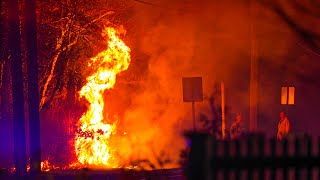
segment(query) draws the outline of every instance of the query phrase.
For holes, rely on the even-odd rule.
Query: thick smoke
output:
[[[257,49],[259,57],[271,58],[271,54],[279,56],[287,52],[287,44],[281,40],[276,45],[271,41],[279,38],[273,34],[274,26],[267,23],[274,21],[273,17],[265,14],[261,8],[256,12],[255,19],[250,19],[250,7],[248,1],[186,1],[166,1],[153,1],[154,5],[135,3],[135,36],[140,38],[134,43],[135,48],[147,55],[148,66],[143,78],[142,90],[132,96],[131,103],[125,113],[123,121],[128,137],[122,148],[121,156],[136,157],[132,159],[148,159],[154,164],[159,165],[159,159],[171,158],[174,162],[178,162],[180,150],[185,146],[183,132],[192,128],[191,104],[182,102],[182,77],[201,76],[203,80],[204,102],[196,103],[197,120],[201,112],[211,118],[211,114],[208,99],[213,95],[215,84],[224,81],[226,89],[226,101],[231,113],[241,113],[246,127],[248,127],[249,88],[251,41],[252,36],[250,26],[254,23],[256,27],[255,37],[259,40]],[[232,114],[228,118],[226,123],[228,129],[233,119]],[[279,35],[284,39],[286,32]],[[200,122],[196,123],[200,130]],[[175,166],[171,164],[165,167]],[[266,22],[261,24],[262,19]],[[259,43],[264,43],[261,47]],[[131,144],[129,149],[128,144]]]

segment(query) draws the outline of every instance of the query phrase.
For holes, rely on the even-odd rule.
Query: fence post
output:
[[[288,160],[288,155],[289,157],[288,152],[289,154],[288,149],[288,140],[286,137],[282,142],[283,149],[282,154],[282,159],[284,159],[284,161]],[[283,167],[283,179],[288,179],[288,168],[285,164]],[[286,163],[288,162],[284,162],[282,163]]]
[[[307,136],[306,142],[307,144],[307,161],[309,161],[309,162],[307,165],[307,179],[312,179],[312,166],[314,165],[310,164],[311,163],[313,162],[311,162],[312,156],[312,140],[310,136]]]
[[[254,136],[250,135],[247,140],[247,148],[246,159],[248,159],[252,160],[254,158],[253,153],[253,148]],[[248,166],[247,177],[248,180],[252,180],[253,178],[253,166],[251,164],[247,164],[250,166]]]
[[[235,151],[236,149],[235,153],[236,151],[235,155],[235,159],[241,160],[239,159],[243,158],[241,156],[241,146],[240,142],[241,143],[239,139],[236,139],[235,142]],[[241,170],[240,168],[236,168],[235,172],[236,180],[240,180],[241,178]]]
[[[277,142],[275,138],[272,138],[270,141],[271,153],[270,162],[274,161],[276,158],[276,147],[277,149],[276,145],[276,141]],[[276,179],[276,167],[272,166],[270,170],[271,170],[271,179],[274,180]]]
[[[208,173],[207,164],[207,147],[207,141],[208,135],[203,133],[197,133],[189,132],[191,133],[186,133],[185,135],[190,141],[191,139],[191,145],[190,149],[189,160],[186,168],[187,172],[187,179],[192,180],[200,180],[198,179],[206,180],[207,178],[207,171]]]
[[[294,141],[295,145],[295,155],[294,155],[296,159],[300,159],[301,157],[301,155],[300,150],[301,150],[300,146],[301,142],[300,144],[300,139],[297,137],[295,137],[295,143]],[[301,169],[299,165],[300,164],[296,164],[295,171],[295,178],[297,179],[301,179],[300,175],[300,171]]]
[[[224,151],[223,155],[225,156],[223,156],[225,160],[226,159],[229,160],[230,158],[230,141],[228,140],[224,140],[223,143],[223,153]],[[224,164],[223,172],[223,176],[225,180],[229,179],[230,166],[229,168],[228,164]]]
[[[320,137],[318,137],[317,140],[318,149],[317,150],[317,159],[319,160],[320,158]],[[318,179],[320,176],[320,168],[319,161],[317,163],[318,169]]]
[[[259,134],[258,143],[258,159],[262,160],[262,162],[266,159],[264,159],[265,157],[264,149],[266,141],[265,140],[264,136],[260,135]],[[265,166],[260,166],[258,170],[259,172],[259,179],[264,179],[264,174]]]
[[[210,170],[212,170],[212,179],[214,180],[218,179],[218,169],[216,163],[217,162],[213,162],[217,159],[218,155],[218,143],[217,139],[214,139],[212,145],[213,146],[212,151],[212,159],[210,159],[210,163],[213,163],[209,165],[211,165]]]

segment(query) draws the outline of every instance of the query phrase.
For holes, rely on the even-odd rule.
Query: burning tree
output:
[[[91,57],[104,50],[108,45],[101,34],[105,26],[110,26],[117,27],[126,20],[121,13],[127,11],[128,5],[123,1],[104,1],[106,0],[92,1],[85,0],[77,1],[68,1],[70,0],[61,1],[54,0],[47,2],[39,2],[38,5],[39,36],[44,38],[39,38],[40,44],[40,90],[40,105],[42,118],[47,120],[43,127],[54,126],[52,133],[47,133],[44,138],[48,139],[45,146],[48,151],[47,156],[55,157],[51,153],[61,150],[60,154],[62,155],[57,161],[67,163],[72,160],[73,148],[73,138],[76,128],[75,124],[85,109],[86,100],[81,99],[79,103],[77,99],[79,91],[94,68],[86,66]],[[60,134],[61,137],[54,137],[49,134]],[[62,141],[57,145],[56,141]],[[63,128],[60,124],[64,124]],[[63,147],[57,148],[61,145]]]
[[[112,24],[109,20],[115,16],[113,9],[123,2],[94,1],[83,0],[77,1],[71,1],[67,0],[63,1],[54,1],[38,3],[39,11],[39,28],[40,36],[47,38],[40,39],[41,43],[41,72],[43,78],[40,79],[41,87],[40,107],[41,109],[45,106],[50,106],[50,103],[59,103],[58,99],[63,99],[69,96],[75,97],[77,88],[79,89],[83,80],[81,69],[82,70],[81,66],[85,66],[85,63],[80,62],[93,55],[91,54],[101,50],[100,46],[104,44],[99,33],[95,33],[101,31],[105,25]],[[74,98],[70,98],[69,100],[76,99]]]
[[[76,104],[75,99],[84,79],[81,67],[85,64],[88,59],[107,45],[105,41],[101,40],[101,36],[99,32],[107,25],[118,27],[121,16],[112,10],[122,11],[126,10],[127,6],[123,1],[57,1],[44,1],[37,2],[37,17],[39,34],[38,35],[39,49],[38,54],[40,66],[40,80],[39,84],[40,88],[40,109],[44,109],[42,118],[47,119],[45,115],[52,108],[61,108],[61,103],[69,100],[69,103],[64,107],[69,107]],[[8,66],[13,57],[18,56],[22,56],[23,63],[32,62],[30,59],[26,60],[24,55],[27,50],[29,56],[36,56],[33,50],[31,49],[23,49],[22,53],[12,51],[8,53],[8,46],[6,43],[8,39],[7,24],[10,19],[7,20],[8,12],[19,12],[16,10],[8,9],[7,1],[1,1],[1,46],[0,77],[1,101],[1,122],[6,122],[9,118],[10,111],[8,99],[11,91],[8,87],[11,83],[8,74],[9,70]],[[32,93],[37,93],[37,91],[25,88],[12,88],[15,90],[24,90],[24,93],[19,92],[19,98],[14,94],[15,99],[23,102],[23,94],[27,92],[32,101],[37,103]],[[16,73],[19,68],[23,68],[23,72],[27,72],[25,68],[21,64],[13,65],[13,75],[20,77],[12,79],[16,82],[12,85],[17,85],[16,81],[22,82],[18,78],[24,78],[25,74]],[[9,41],[12,48],[15,42],[17,48],[21,45],[20,40],[24,46],[25,39],[15,35],[16,39]],[[36,105],[29,105],[30,112],[39,111]],[[32,81],[37,79],[31,77],[29,82],[23,85],[34,85]],[[28,35],[27,40],[27,48],[32,45]],[[32,65],[34,69],[29,69],[28,72],[34,72],[39,69]],[[24,17],[18,16],[22,22],[14,21],[18,24],[25,21]],[[27,16],[33,15],[31,11],[27,11]],[[27,28],[34,23],[29,21]],[[21,7],[24,8],[26,4],[20,3]],[[28,31],[30,36],[35,34],[30,31]],[[19,114],[23,116],[23,113],[15,113],[15,116]],[[10,29],[10,33],[17,32]]]

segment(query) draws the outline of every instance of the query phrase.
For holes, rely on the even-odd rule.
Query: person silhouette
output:
[[[281,111],[283,112],[280,112],[280,119],[278,123],[277,136],[277,140],[281,140],[288,135],[288,134],[290,130],[290,122],[285,112]]]
[[[243,128],[241,116],[240,114],[237,114],[236,119],[232,124],[230,128],[230,138],[232,139],[236,139],[240,137],[241,137],[241,136],[243,132]]]

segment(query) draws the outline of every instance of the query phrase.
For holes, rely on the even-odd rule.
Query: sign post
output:
[[[222,139],[225,139],[225,128],[226,130],[225,121],[225,95],[224,82],[221,82],[221,121],[222,119],[221,125]]]
[[[184,77],[182,78],[183,92],[183,101],[186,102],[191,102],[192,104],[193,128],[195,132],[196,130],[196,126],[195,107],[195,102],[202,102],[203,100],[202,80],[202,77]]]

